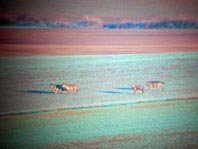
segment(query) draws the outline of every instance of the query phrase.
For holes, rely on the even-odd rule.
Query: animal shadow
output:
[[[109,90],[99,91],[100,93],[111,94],[128,94],[130,93],[125,91],[131,91],[131,88],[114,88],[113,90]]]
[[[125,94],[123,92],[113,91],[107,90],[109,91],[99,91],[100,93],[111,94]]]
[[[18,91],[20,92],[32,94],[53,94],[55,93],[51,91],[37,90],[27,90],[23,91]]]
[[[122,87],[120,88],[116,88],[114,89],[120,90],[131,91],[132,88]]]

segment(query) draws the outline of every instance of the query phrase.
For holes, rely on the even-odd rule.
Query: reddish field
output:
[[[198,30],[110,30],[100,29],[96,30],[88,29],[83,30],[55,29],[0,29],[0,56],[38,55],[75,55],[98,54],[123,54],[146,53],[176,52],[181,51],[185,52],[192,51],[198,51]]]

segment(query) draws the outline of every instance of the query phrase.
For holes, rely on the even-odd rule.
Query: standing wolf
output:
[[[71,91],[78,92],[78,88],[77,85],[73,84],[63,83],[61,84],[62,88],[63,88],[67,91],[65,92]]]
[[[52,89],[55,94],[56,94],[61,91],[65,92],[66,94],[67,92],[67,90],[66,89],[61,86],[63,85],[57,85],[50,83],[49,87]]]
[[[143,95],[144,91],[144,86],[142,85],[136,84],[132,84],[132,87],[135,95],[137,90],[143,91],[142,92]]]
[[[153,88],[161,88],[159,89],[164,90],[164,86],[165,82],[159,81],[149,81],[147,82],[146,83],[146,87],[147,85],[150,90],[151,86]]]

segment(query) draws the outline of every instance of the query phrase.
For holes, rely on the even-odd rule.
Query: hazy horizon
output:
[[[93,1],[87,0],[73,0],[75,1],[67,0],[61,0],[57,1],[49,0],[31,0],[27,1],[15,0],[10,1],[2,0],[0,3],[2,7],[0,11],[0,26],[17,26],[24,27],[28,26],[33,27],[51,27],[76,28],[111,28],[109,29],[129,28],[186,28],[184,29],[193,28],[198,29],[198,8],[197,10],[198,2],[195,0],[165,0],[121,0],[107,0],[109,1],[101,0],[97,0]]]

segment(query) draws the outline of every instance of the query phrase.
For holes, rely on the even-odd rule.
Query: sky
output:
[[[71,28],[93,27],[116,28],[126,28],[139,27],[146,28],[140,23],[151,22],[157,22],[168,21],[165,23],[172,21],[170,25],[165,24],[160,24],[153,26],[148,27],[161,27],[159,26],[168,27],[182,27],[177,24],[176,25],[175,21],[186,21],[186,23],[191,23],[190,25],[186,25],[188,29],[188,27],[198,28],[198,0],[55,0],[1,0],[0,19],[1,19],[0,26],[12,24],[13,25],[26,26],[24,25],[39,26],[64,27]],[[134,22],[139,22],[139,25],[133,26]],[[127,24],[123,27],[122,23],[129,23],[127,27]],[[183,27],[185,27],[183,23]]]

